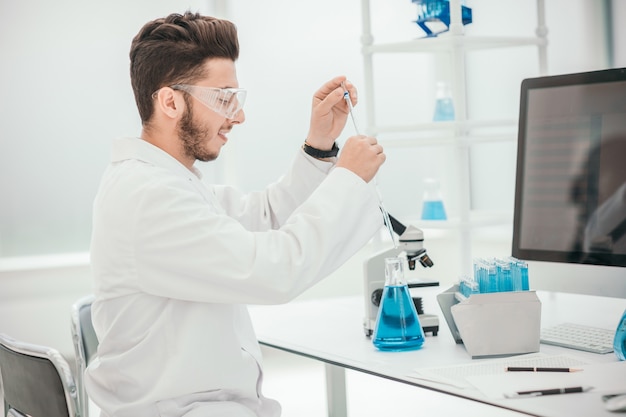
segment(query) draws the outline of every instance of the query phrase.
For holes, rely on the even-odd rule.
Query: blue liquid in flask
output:
[[[385,286],[383,291],[374,337],[373,343],[379,350],[395,351],[415,349],[419,348],[423,345],[425,336],[419,320],[418,315],[409,292],[408,286],[405,284],[401,285],[393,285]]]
[[[428,201],[424,201],[422,209],[422,220],[446,220],[447,218],[446,211],[442,200],[432,200]]]

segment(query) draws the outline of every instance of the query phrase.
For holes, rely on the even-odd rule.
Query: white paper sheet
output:
[[[458,388],[470,388],[475,386],[469,380],[470,377],[486,376],[500,376],[511,373],[506,372],[506,367],[510,366],[521,367],[574,367],[579,368],[589,363],[574,356],[564,355],[559,355],[553,356],[540,353],[535,354],[521,355],[508,358],[475,360],[472,364],[432,368],[425,368],[416,370],[407,376],[415,378],[454,386]]]
[[[529,390],[548,389],[572,387],[593,387],[593,392],[611,393],[620,391],[626,393],[626,362],[613,362],[578,366],[583,371],[568,373],[544,372],[507,372],[499,374],[470,376],[466,379],[488,397],[495,399],[506,398],[503,394]]]

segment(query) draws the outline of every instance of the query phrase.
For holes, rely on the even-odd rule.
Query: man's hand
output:
[[[381,165],[385,162],[386,156],[383,151],[383,147],[378,143],[376,138],[361,135],[348,138],[341,151],[336,166],[345,168],[353,172],[367,182],[369,182],[373,179]]]
[[[321,150],[330,150],[333,144],[343,129],[346,123],[349,111],[348,106],[343,96],[345,91],[341,85],[343,81],[350,94],[353,106],[357,104],[357,95],[356,88],[347,80],[345,76],[338,76],[327,82],[315,93],[313,98],[310,127],[306,141],[308,145]]]

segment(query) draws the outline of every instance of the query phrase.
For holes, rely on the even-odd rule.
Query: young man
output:
[[[341,76],[327,82],[314,94],[310,127],[304,146],[295,146],[296,155],[286,175],[262,192],[245,195],[230,187],[203,184],[194,163],[216,159],[232,128],[245,120],[242,107],[246,92],[239,89],[235,68],[239,45],[233,23],[186,12],[147,23],[131,43],[131,81],[142,122],[142,137],[117,140],[113,145],[112,160],[103,177],[94,205],[91,253],[96,297],[92,310],[94,326],[100,342],[98,352],[85,375],[88,394],[107,417],[180,416],[280,416],[280,405],[262,395],[261,353],[245,305],[285,303],[327,276],[355,253],[383,224],[374,191],[367,185],[386,158],[375,138],[360,136],[348,138],[338,158],[335,142],[346,122],[348,113],[341,82],[348,88],[356,105],[356,89]]]

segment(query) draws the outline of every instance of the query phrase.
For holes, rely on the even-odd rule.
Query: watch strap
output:
[[[335,142],[330,150],[321,150],[313,147],[309,145],[305,142],[302,147],[305,153],[315,158],[321,159],[322,158],[328,158],[337,156],[338,152],[339,152],[339,148],[336,142]]]

